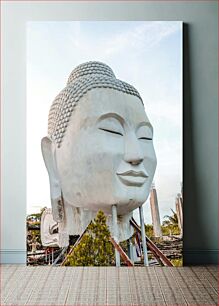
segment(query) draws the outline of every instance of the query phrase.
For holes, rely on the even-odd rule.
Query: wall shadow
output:
[[[196,156],[197,152],[195,149],[196,142],[194,138],[194,119],[195,105],[193,104],[192,89],[191,66],[190,45],[191,47],[189,24],[185,23],[183,25],[183,204],[183,246],[183,257],[184,265],[204,263],[205,259],[201,260],[201,254],[200,241],[206,237],[205,231],[201,222],[201,214],[200,216],[201,207],[200,203],[198,183],[196,167]]]

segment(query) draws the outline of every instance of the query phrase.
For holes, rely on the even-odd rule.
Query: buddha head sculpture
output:
[[[59,223],[60,227],[68,234],[80,234],[88,224],[97,211],[101,210],[110,218],[113,204],[117,206],[117,212],[122,225],[134,210],[145,202],[149,194],[157,163],[153,143],[153,128],[145,112],[143,102],[137,90],[132,86],[116,78],[111,68],[100,62],[87,62],[76,67],[70,75],[66,86],[54,100],[49,113],[48,136],[42,139],[42,152],[49,176],[53,219]],[[122,235],[120,239],[127,238],[127,235]]]

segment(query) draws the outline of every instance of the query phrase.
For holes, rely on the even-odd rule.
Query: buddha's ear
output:
[[[54,220],[58,222],[62,222],[64,219],[64,205],[61,188],[58,175],[55,157],[55,145],[52,140],[48,137],[44,137],[41,141],[41,147],[42,153],[46,167],[48,172],[50,185],[50,194],[51,198],[52,212]]]

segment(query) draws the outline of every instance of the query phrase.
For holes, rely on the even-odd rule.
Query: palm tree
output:
[[[163,222],[163,226],[167,226],[170,225],[174,226],[178,226],[178,217],[176,211],[175,213],[173,209],[171,209],[171,210],[173,214],[172,216],[166,215],[163,217],[169,219],[164,221]]]
[[[162,225],[169,230],[169,235],[171,236],[173,234],[178,235],[180,231],[178,224],[178,217],[176,212],[172,209],[171,210],[173,214],[174,215],[168,216],[170,215],[166,215],[163,217],[167,219],[168,220],[164,220]]]

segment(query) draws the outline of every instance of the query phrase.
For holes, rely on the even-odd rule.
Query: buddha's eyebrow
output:
[[[149,122],[144,121],[144,122],[139,123],[136,130],[137,130],[141,127],[144,127],[145,126],[150,128],[153,134],[153,128],[150,122],[148,121]]]
[[[102,115],[98,118],[97,122],[99,122],[103,120],[112,118],[116,119],[119,123],[119,124],[123,126],[125,120],[121,116],[116,113],[107,113],[103,115]]]

